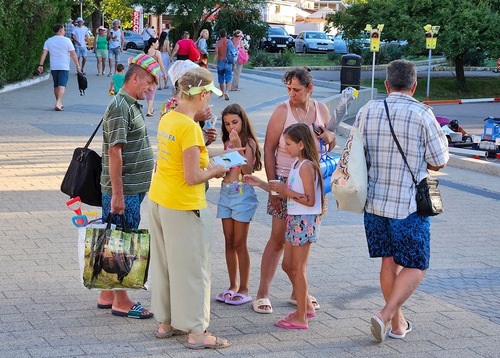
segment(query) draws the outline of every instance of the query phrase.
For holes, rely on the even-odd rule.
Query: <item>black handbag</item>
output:
[[[421,180],[418,184],[416,179],[408,164],[406,157],[396,136],[390,119],[387,103],[384,99],[384,104],[392,136],[403,159],[406,165],[409,170],[417,190],[416,196],[417,214],[424,217],[438,215],[444,211],[441,195],[438,186],[439,182],[436,178],[427,177]]]
[[[100,179],[102,168],[102,159],[96,152],[88,148],[102,123],[102,118],[99,124],[94,131],[84,147],[75,149],[69,166],[61,184],[61,191],[73,198],[79,196],[83,203],[93,206],[102,206],[102,194],[101,190]]]

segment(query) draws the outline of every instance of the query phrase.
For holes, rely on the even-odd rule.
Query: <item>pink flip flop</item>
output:
[[[309,319],[316,317],[316,313],[307,313],[306,317]],[[297,311],[295,311],[289,314],[289,315],[284,318],[289,319],[293,317],[297,314]]]
[[[287,318],[283,318],[283,319],[275,323],[275,326],[285,329],[307,329],[310,327],[307,325],[296,325],[289,321],[288,320]]]

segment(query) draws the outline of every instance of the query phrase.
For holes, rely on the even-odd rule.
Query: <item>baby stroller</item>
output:
[[[78,85],[80,93],[81,96],[85,95],[85,91],[87,88],[88,84],[86,76],[81,72],[79,72],[78,71],[77,76]]]

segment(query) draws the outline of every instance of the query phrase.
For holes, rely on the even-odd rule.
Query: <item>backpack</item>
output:
[[[248,53],[243,47],[239,47],[238,52],[238,56],[237,63],[243,65],[247,63],[249,59],[249,57]]]
[[[193,41],[190,41],[189,54],[188,52],[189,60],[195,63],[197,63],[200,58],[200,53],[196,45]]]
[[[239,52],[237,48],[234,45],[231,40],[228,39],[228,42],[226,54],[226,61],[230,64],[235,64],[238,58],[238,54]]]

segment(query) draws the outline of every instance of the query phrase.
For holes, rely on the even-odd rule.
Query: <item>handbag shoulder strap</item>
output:
[[[388,119],[391,132],[391,133],[399,151],[412,177],[412,179],[415,185],[419,185],[418,184],[413,173],[410,168],[405,155],[398,140],[396,136],[390,119],[388,107],[386,100],[384,100],[384,104],[386,113]]]
[[[102,117],[98,125],[88,140],[84,148],[87,149],[95,136],[101,125],[103,121],[103,119]]]

